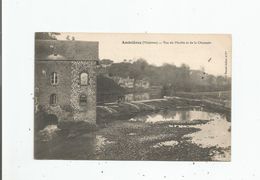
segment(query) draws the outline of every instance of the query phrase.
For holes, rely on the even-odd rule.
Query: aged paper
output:
[[[176,161],[231,161],[231,60],[232,54],[231,35],[219,34],[160,34],[78,33],[43,33],[37,32],[35,36],[35,118],[34,155],[35,159],[102,160],[153,160]]]

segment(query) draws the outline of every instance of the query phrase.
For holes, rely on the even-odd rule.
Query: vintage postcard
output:
[[[116,33],[94,33],[36,32],[35,37],[35,63],[34,154],[34,159],[95,160],[149,160],[172,161],[231,161],[231,75],[232,41],[231,35],[221,34],[156,34],[142,33],[138,34]]]

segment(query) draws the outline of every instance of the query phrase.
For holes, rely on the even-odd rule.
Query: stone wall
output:
[[[50,95],[52,94],[56,94],[57,96],[57,106],[62,106],[60,107],[66,106],[70,104],[70,95],[71,79],[70,72],[71,70],[70,65],[71,67],[71,62],[63,61],[37,61],[35,65],[35,86],[36,90],[35,94],[37,95],[37,100],[40,106],[45,107],[51,106],[50,105]],[[51,82],[51,73],[52,73],[55,72],[58,74],[58,84],[56,85],[52,85]]]
[[[59,124],[65,122],[65,123],[82,121],[94,124],[96,123],[96,72],[95,74],[96,61],[89,61],[36,61],[35,66],[35,97],[37,100],[37,104],[45,111],[49,114],[55,114],[58,118]],[[89,84],[86,86],[80,86],[80,72],[86,72],[89,76]],[[80,106],[79,102],[79,98],[82,93],[87,94],[87,102],[86,106]],[[56,72],[58,75],[58,85],[51,85],[51,73]],[[50,94],[57,94],[57,105],[50,105]]]
[[[95,123],[96,121],[96,74],[95,70],[96,62],[94,61],[72,61],[71,68],[71,78],[72,76],[70,104],[72,108],[73,108],[75,112],[73,116],[74,120],[77,121],[86,121],[90,123]],[[81,86],[80,83],[80,74],[84,72],[88,74],[89,78],[89,84],[85,86]],[[81,94],[86,94],[87,96],[87,105],[85,106],[80,106],[79,102],[79,98]]]

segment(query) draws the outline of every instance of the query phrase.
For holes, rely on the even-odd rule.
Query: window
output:
[[[51,83],[52,85],[56,85],[58,82],[58,76],[56,72],[53,72],[51,75]]]
[[[87,73],[84,72],[80,74],[80,85],[88,85],[89,78]]]
[[[55,94],[51,94],[50,99],[50,105],[55,105],[57,102],[57,95]]]
[[[79,104],[83,106],[86,105],[87,105],[87,96],[85,94],[81,94],[79,100]]]

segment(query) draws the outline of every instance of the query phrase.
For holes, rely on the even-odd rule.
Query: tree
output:
[[[56,36],[61,34],[57,32],[36,32],[35,35],[35,39],[40,40],[57,40]]]
[[[113,64],[113,61],[109,59],[102,59],[101,61],[100,59],[100,64],[108,65]]]
[[[136,81],[140,79],[144,79],[142,78],[146,77],[146,72],[148,65],[147,61],[144,59],[140,58],[138,59],[132,63],[132,65],[130,69],[130,75],[133,79],[134,77],[134,86],[135,88]]]
[[[180,72],[179,78],[180,84],[180,88],[185,91],[189,91],[191,90],[190,81],[191,83],[190,78],[190,69],[188,65],[184,64],[183,63],[179,69],[179,74]]]
[[[70,35],[67,35],[66,38],[66,40],[70,40]]]
[[[209,91],[230,90],[231,86],[231,82],[230,78],[226,78],[222,76],[217,77],[213,75],[207,74],[204,72],[206,68],[201,67],[201,70],[191,70],[189,66],[183,63],[179,68],[173,64],[166,63],[161,66],[157,66],[149,64],[145,59],[140,58],[135,61],[131,63],[129,62],[113,63],[108,69],[108,74],[111,76],[118,76],[124,78],[130,77],[134,79],[134,85],[136,82],[136,80],[145,79],[149,81],[152,86],[159,86],[163,87],[164,95],[171,95],[178,91],[187,91],[185,92],[194,91]]]

